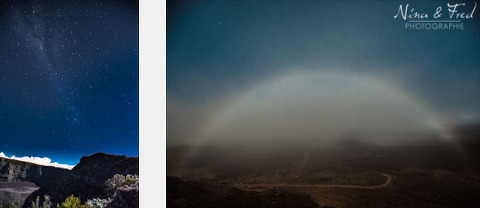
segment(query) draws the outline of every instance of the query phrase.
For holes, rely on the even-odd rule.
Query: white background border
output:
[[[140,178],[140,207],[166,207],[166,1],[154,1],[140,0],[139,15],[140,20],[139,58],[139,134]]]

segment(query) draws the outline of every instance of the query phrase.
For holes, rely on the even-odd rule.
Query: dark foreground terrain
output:
[[[130,157],[97,153],[90,156],[82,157],[79,163],[71,170],[62,169],[51,167],[47,167],[29,163],[1,158],[0,161],[0,200],[5,204],[14,202],[15,207],[30,207],[31,203],[39,196],[42,205],[43,196],[48,195],[53,205],[60,204],[68,197],[72,195],[79,198],[82,204],[93,199],[106,199],[110,198],[110,202],[103,201],[103,207],[139,207],[138,201],[139,197],[139,184],[138,180],[139,168],[139,162],[138,157]]]
[[[0,206],[7,207],[8,207],[8,202],[13,199],[18,199],[18,201],[23,201],[33,192],[39,189],[34,183],[28,182],[0,182]]]
[[[339,140],[337,143],[327,146],[312,141],[298,142],[273,142],[268,144],[246,145],[171,146],[167,146],[167,175],[181,178],[167,178],[167,207],[250,207],[257,203],[261,207],[311,207],[311,199],[320,207],[480,207],[480,141],[478,125],[454,129],[455,140],[427,139],[395,145],[377,145],[360,142],[354,139]],[[278,201],[277,195],[286,196]]]
[[[205,208],[203,207],[220,208],[226,207],[233,208],[289,208],[294,207],[317,208],[318,206],[311,198],[309,195],[285,191],[270,190],[261,192],[246,191],[231,187],[207,182],[186,182],[174,177],[167,177],[167,207],[190,208]]]

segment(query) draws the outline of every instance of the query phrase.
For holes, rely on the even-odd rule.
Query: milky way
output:
[[[123,1],[114,2],[102,1],[34,1],[30,2],[4,1],[0,4],[0,41],[2,45],[0,55],[0,150],[10,154],[36,156],[48,156],[64,163],[75,164],[81,156],[97,152],[107,152],[115,154],[138,155],[138,7],[135,2]]]

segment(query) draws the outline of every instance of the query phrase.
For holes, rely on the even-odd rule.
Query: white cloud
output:
[[[57,162],[52,162],[50,158],[46,157],[40,158],[42,157],[31,157],[27,156],[19,157],[14,156],[14,155],[10,157],[6,156],[3,152],[0,152],[0,157],[10,159],[15,160],[32,163],[45,166],[50,166],[60,168],[67,169],[71,170],[74,166],[65,164],[60,164]]]

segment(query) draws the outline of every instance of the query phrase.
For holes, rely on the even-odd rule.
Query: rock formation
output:
[[[3,158],[0,158],[0,182],[13,182],[26,181],[34,183],[38,186],[48,186],[52,181],[61,176],[67,174],[69,170],[52,167],[43,166],[25,162]]]
[[[88,199],[95,198],[106,198],[110,197],[106,191],[104,184],[106,180],[117,174],[125,175],[130,174],[139,174],[139,161],[138,157],[131,157],[112,155],[101,153],[97,153],[90,156],[81,157],[80,163],[71,170],[42,166],[24,162],[0,158],[0,181],[10,182],[23,181],[34,182],[40,189],[34,192],[26,199],[23,207],[28,207],[37,196],[49,195],[53,204],[61,202],[70,195],[74,195],[80,198],[83,203]]]

